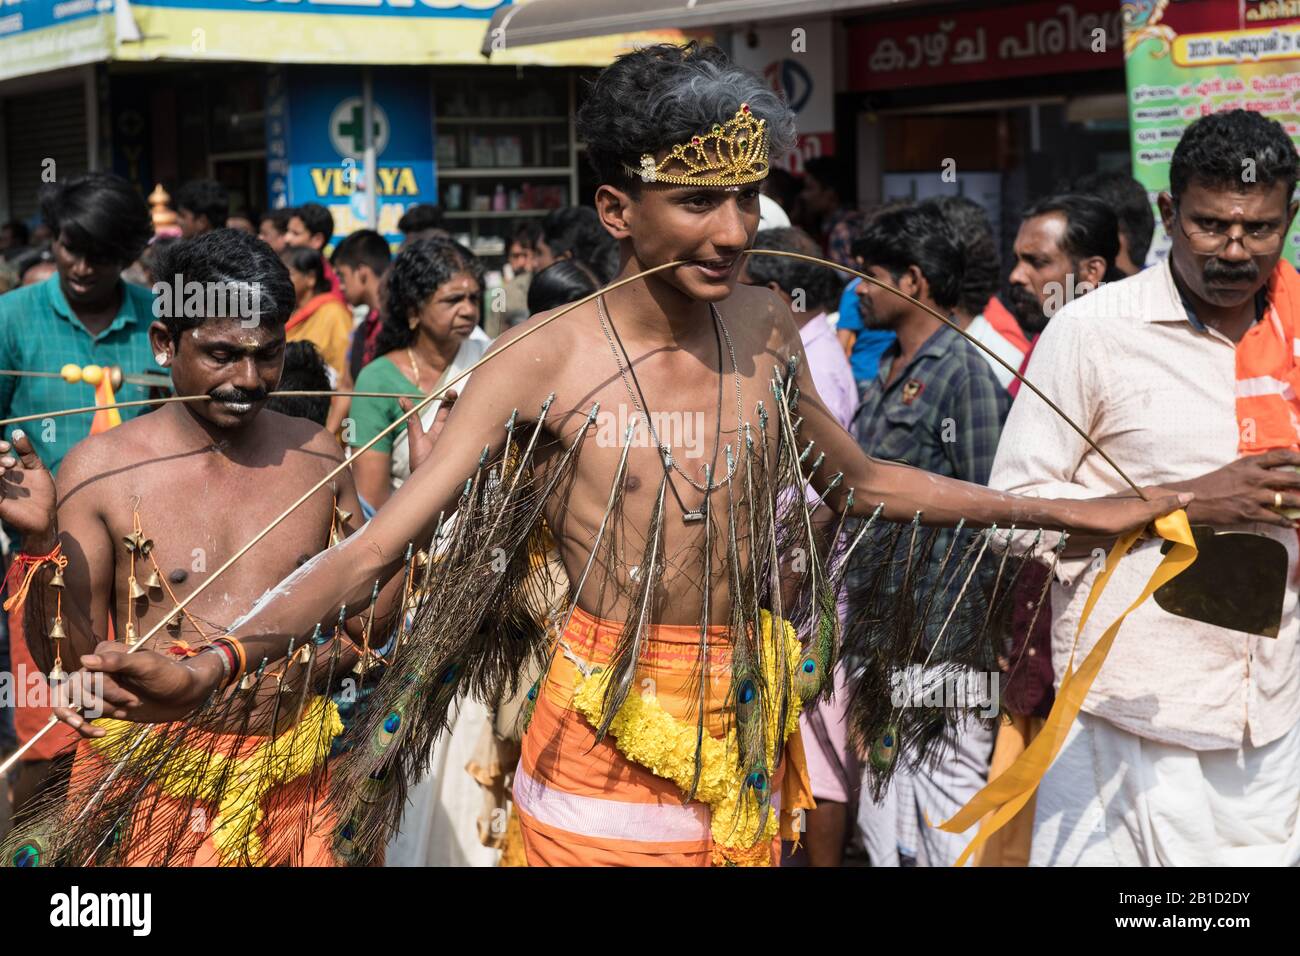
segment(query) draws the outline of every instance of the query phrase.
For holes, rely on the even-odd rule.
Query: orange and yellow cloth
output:
[[[344,729],[334,702],[318,695],[306,703],[294,726],[273,737],[242,737],[199,731],[191,733],[164,768],[148,784],[133,813],[125,866],[204,866],[255,865],[336,866],[332,848],[337,824],[326,800],[327,778],[311,781],[326,759],[333,741]],[[140,781],[124,778],[116,783],[100,752],[111,746],[117,753],[137,735],[157,732],[151,725],[101,718],[94,723],[109,732],[103,737],[81,740],[73,766],[70,793],[84,793],[117,786],[134,789]]]
[[[631,759],[620,750],[618,720],[605,739],[598,741],[591,721],[581,713],[579,697],[586,679],[573,656],[595,668],[611,661],[623,624],[593,616],[576,608],[561,641],[572,654],[557,653],[539,691],[515,778],[513,795],[529,866],[708,866],[719,862],[710,807],[699,800],[687,801],[678,784]],[[716,743],[725,740],[732,720],[727,705],[731,682],[732,646],[727,626],[710,627],[708,664],[701,676],[697,663],[700,633],[697,626],[656,625],[649,628],[631,694],[638,698],[624,717],[670,717],[694,729],[699,679],[706,680],[705,733]],[[797,726],[797,707],[781,766],[772,779],[773,805],[787,821],[796,811],[814,807]],[[778,863],[780,840],[775,838],[754,848],[766,865]],[[694,733],[683,756],[693,762]],[[648,705],[653,714],[634,714],[631,710]],[[647,724],[664,730],[664,720]]]

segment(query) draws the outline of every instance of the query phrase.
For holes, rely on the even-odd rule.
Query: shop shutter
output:
[[[84,88],[79,85],[7,98],[3,100],[10,216],[25,220],[38,213],[40,190],[46,184],[42,178],[47,159],[53,159],[56,182],[63,183],[88,170]]]

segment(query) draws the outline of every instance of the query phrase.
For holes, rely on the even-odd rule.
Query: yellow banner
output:
[[[293,13],[271,8],[248,11],[154,7],[133,4],[131,9],[143,39],[117,44],[114,59],[142,61],[166,59],[192,60],[393,65],[476,65],[605,66],[623,52],[657,42],[682,42],[686,35],[676,29],[577,39],[495,52],[489,61],[480,52],[488,21],[484,19]]]

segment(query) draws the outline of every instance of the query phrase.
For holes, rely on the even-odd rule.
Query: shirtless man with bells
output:
[[[64,460],[55,486],[25,434],[16,431],[13,444],[0,442],[6,484],[0,514],[23,533],[27,554],[48,554],[58,542],[67,560],[61,606],[66,639],[60,642],[62,669],[76,673],[84,656],[106,641],[111,620],[116,649],[125,649],[128,619],[140,638],[169,614],[176,600],[184,597],[343,459],[339,445],[329,433],[310,421],[261,409],[279,383],[285,347],[284,325],[295,300],[286,269],[266,244],[233,230],[218,230],[168,249],[160,274],[205,283],[244,282],[256,288],[257,317],[210,318],[164,315],[152,323],[148,334],[159,365],[170,369],[177,395],[211,395],[212,401],[171,403],[78,444]],[[287,518],[185,609],[179,625],[161,628],[146,646],[175,661],[218,636],[257,598],[329,544],[337,506],[341,534],[356,531],[361,513],[350,471],[345,470]],[[136,516],[166,586],[130,599],[131,560],[123,541],[136,533]],[[54,643],[44,637],[54,616],[53,600],[46,598],[47,620],[27,638],[37,659],[48,670],[54,662]],[[133,574],[143,589],[154,567],[148,557],[137,553]],[[44,588],[52,573],[48,566],[33,582],[32,591]],[[347,630],[358,635],[364,618],[353,618]],[[120,720],[128,712],[112,706],[104,713]],[[340,663],[345,669],[355,662],[354,652]]]

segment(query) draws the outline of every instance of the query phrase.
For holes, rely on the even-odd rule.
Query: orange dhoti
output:
[[[530,866],[709,866],[714,855],[710,807],[700,801],[688,801],[677,785],[626,758],[610,735],[598,742],[592,724],[574,707],[574,692],[582,676],[575,663],[558,651],[538,693],[514,782],[513,797]],[[697,662],[701,632],[696,625],[654,625],[648,629],[630,694],[652,694],[665,712],[694,726],[698,712],[699,679],[705,680],[704,733],[719,739],[725,732],[732,668],[730,630],[724,626],[709,627],[708,665],[701,678]],[[605,668],[612,658],[623,624],[594,617],[576,608],[561,642],[574,656],[591,665]],[[772,807],[788,811],[813,807],[797,729],[786,742],[785,756],[772,781]],[[779,860],[779,839],[772,841],[773,864]]]
[[[337,825],[326,801],[328,778],[323,764],[333,739],[342,729],[334,704],[318,696],[306,708],[295,726],[273,738],[191,731],[134,802],[131,823],[120,858],[112,858],[112,864],[130,866],[190,866],[255,865],[336,866],[332,848]],[[80,742],[70,784],[70,814],[97,794],[111,800],[142,785],[130,773],[114,779],[110,764],[98,751],[110,740],[116,757],[143,733],[156,732],[148,725],[106,720],[95,722],[110,729],[110,736]]]

